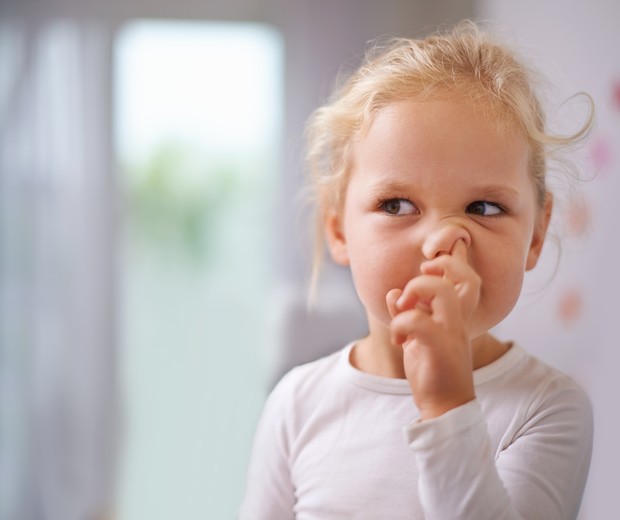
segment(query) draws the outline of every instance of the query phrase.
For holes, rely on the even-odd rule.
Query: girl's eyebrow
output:
[[[379,178],[371,181],[369,186],[370,190],[377,192],[393,192],[397,193],[408,192],[415,188],[411,183],[407,183],[395,181],[391,179],[383,179]]]
[[[469,187],[467,191],[476,197],[507,199],[513,199],[519,196],[520,190],[508,184],[480,184]],[[369,187],[372,192],[404,193],[408,193],[415,190],[415,185],[409,183],[396,181],[392,179],[384,179],[378,178],[371,181]],[[452,186],[446,185],[444,188],[451,191],[455,188]]]
[[[519,196],[520,190],[516,189],[516,188],[506,184],[499,185],[482,185],[472,188],[472,193],[477,193],[481,194],[486,198],[497,198],[502,199],[509,198],[515,198]]]

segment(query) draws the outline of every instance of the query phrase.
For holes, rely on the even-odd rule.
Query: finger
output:
[[[397,312],[400,312],[413,309],[419,306],[423,308],[428,312],[430,312],[429,302],[421,302],[419,296],[415,290],[415,286],[420,282],[416,281],[418,277],[415,277],[409,281],[405,287],[400,293],[399,297],[396,301],[396,306]]]
[[[448,280],[453,284],[462,304],[463,312],[468,315],[477,304],[480,292],[481,280],[479,276],[469,264],[458,259],[451,255],[444,255],[420,265],[420,270],[425,274],[440,276]]]
[[[433,322],[429,314],[418,309],[412,309],[400,313],[393,319],[390,325],[391,339],[392,343],[396,345],[401,345],[409,341],[423,337],[431,337],[430,329],[436,329],[437,324]]]
[[[386,295],[386,302],[389,313],[393,319],[400,311],[397,305],[397,302],[400,297],[403,291],[399,289],[391,289]]]
[[[422,263],[419,270],[424,274],[439,276],[450,280],[454,285],[470,278],[476,278],[476,273],[469,264],[449,255],[443,255],[432,260]]]
[[[439,347],[444,344],[449,336],[454,331],[448,331],[443,323],[438,323],[434,316],[418,309],[412,309],[398,314],[392,321],[390,325],[391,340],[393,344],[407,347],[414,341],[419,345]],[[451,320],[450,325],[454,325],[454,320]]]
[[[450,253],[451,256],[468,264],[468,248],[466,243],[464,239],[460,238],[454,244]]]
[[[446,276],[446,268],[450,266],[462,266],[469,266],[467,245],[463,239],[459,239],[454,244],[449,255],[441,255],[431,260],[421,263],[420,270],[425,274],[431,274],[441,276]]]
[[[463,271],[460,272],[461,278],[455,280],[456,289],[460,296],[477,304],[481,283],[481,279],[477,273],[469,263],[468,254],[468,247],[464,239],[458,239],[453,246],[451,257],[457,260],[456,266],[455,276],[459,276],[458,268],[463,267]]]
[[[445,319],[450,316],[454,317],[456,311],[460,311],[460,303],[453,283],[443,278],[436,276],[421,275],[409,281],[402,294],[397,302],[397,306],[401,311],[410,309],[415,307],[419,310],[425,310],[426,312],[434,315],[436,319],[441,320]]]

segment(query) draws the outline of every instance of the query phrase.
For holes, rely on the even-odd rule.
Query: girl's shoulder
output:
[[[296,366],[284,375],[275,386],[267,398],[261,417],[261,424],[278,436],[282,435],[287,441],[287,445],[298,437],[299,433],[312,417],[323,414],[324,410],[330,408],[334,395],[338,395],[345,384],[341,372],[345,371],[342,366],[346,364],[347,347],[334,353],[313,361]]]
[[[554,410],[570,410],[583,417],[591,415],[591,403],[587,394],[580,384],[571,376],[545,362],[518,345],[513,345],[509,351],[497,362],[475,372],[477,392],[482,401],[487,402],[491,408],[494,403],[500,402],[504,410],[509,403],[524,411],[527,417]]]
[[[315,395],[324,393],[325,389],[339,380],[345,371],[346,357],[351,345],[347,345],[345,348],[323,357],[297,366],[293,368],[283,376],[273,389],[272,395],[280,395],[296,401],[310,399]]]

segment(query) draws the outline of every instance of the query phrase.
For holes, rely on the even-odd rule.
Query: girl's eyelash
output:
[[[493,213],[488,215],[473,212],[469,211],[472,213],[489,218],[500,217],[507,214],[507,210],[504,205],[500,203],[486,200],[480,200],[470,203],[467,207],[467,211],[475,205],[486,205],[490,206],[495,209],[498,210],[497,213]]]
[[[376,198],[376,202],[375,205],[380,208],[381,207],[387,202],[392,201],[398,200],[401,201],[406,201],[410,202],[410,201],[407,197],[403,196],[391,196],[383,197],[385,196],[381,196]]]
[[[466,206],[466,212],[475,214],[482,217],[491,218],[501,217],[507,214],[508,210],[502,203],[488,200],[475,200]],[[377,197],[375,203],[375,208],[379,211],[386,212],[387,203],[396,202],[403,202],[409,204],[415,208],[417,206],[407,196],[390,196],[388,197]],[[471,210],[471,208],[476,205],[485,205],[493,208],[497,210],[497,212],[491,214],[477,213]]]
[[[411,199],[405,196],[390,196],[386,197],[378,197],[376,200],[375,207],[382,210],[388,202],[396,201],[400,201],[409,203],[415,205],[411,200]]]
[[[391,216],[404,216],[407,214],[418,213],[417,208],[413,202],[409,198],[402,196],[391,196],[387,197],[378,197],[375,206],[377,210],[383,213],[389,214]],[[410,213],[398,214],[402,204],[410,206],[413,211]],[[394,203],[398,204],[398,209],[396,213],[388,209],[388,205]]]

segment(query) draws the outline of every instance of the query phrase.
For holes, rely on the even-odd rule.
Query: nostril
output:
[[[469,247],[471,243],[471,238],[468,231],[460,225],[449,224],[441,227],[435,230],[428,235],[425,240],[422,249],[423,255],[429,260],[433,259],[446,254],[451,254],[455,245],[459,240],[463,240],[466,247]]]

